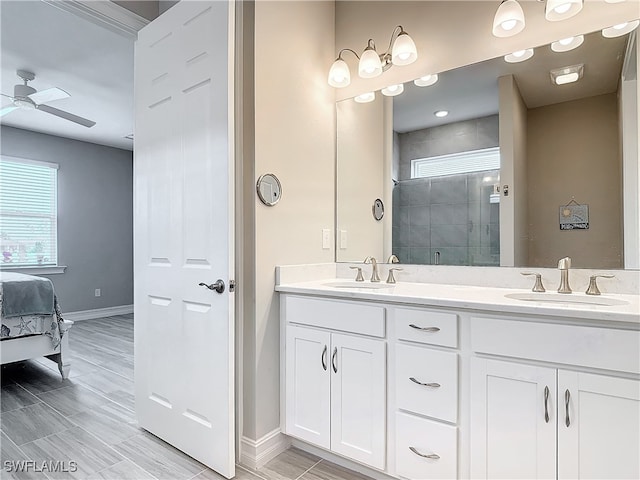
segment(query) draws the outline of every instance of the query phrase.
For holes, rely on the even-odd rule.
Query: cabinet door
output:
[[[560,370],[558,376],[558,478],[608,479],[640,479],[640,381],[634,380]]]
[[[474,478],[513,479],[556,478],[556,369],[477,358],[473,358],[471,378],[471,471]]]
[[[285,370],[286,374],[286,433],[325,448],[330,448],[330,386],[331,378],[329,366],[330,358],[330,344],[331,336],[329,332],[287,325],[286,356]]]
[[[331,449],[335,452],[380,469],[384,469],[385,463],[386,374],[385,343],[382,341],[333,333],[331,363],[332,374],[331,395]]]

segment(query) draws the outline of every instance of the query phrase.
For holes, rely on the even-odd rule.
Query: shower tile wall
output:
[[[435,253],[439,251],[439,263],[450,265],[499,265],[499,204],[489,204],[489,198],[494,184],[499,182],[499,171],[441,177],[432,179],[411,179],[411,160],[499,146],[499,119],[497,114],[485,117],[394,135],[394,174],[399,181],[393,192],[393,250],[403,263],[420,264],[435,264]]]
[[[499,265],[499,203],[490,203],[489,197],[493,190],[493,185],[499,182],[499,171],[488,171],[461,175],[455,175],[430,179],[414,179],[399,182],[393,192],[393,251],[399,258],[402,263],[417,264],[472,265]]]

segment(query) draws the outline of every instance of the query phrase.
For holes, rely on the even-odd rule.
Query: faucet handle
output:
[[[394,267],[389,269],[388,276],[386,282],[386,283],[391,284],[395,284],[396,282],[396,280],[394,276],[394,271],[402,271],[403,269],[398,267]]]
[[[596,281],[598,277],[603,278],[615,278],[615,275],[603,274],[599,274],[601,275],[594,275],[590,276],[590,280],[588,288],[585,293],[588,295],[600,295],[601,293],[597,285]]]
[[[357,266],[351,266],[348,268],[353,269],[357,269],[357,275],[355,281],[358,282],[363,282],[364,280],[364,278],[362,272],[362,268]]]
[[[534,276],[535,274],[535,283],[532,289],[533,292],[544,292],[546,291],[543,285],[542,280],[541,274],[536,272],[521,272],[521,275],[526,276]]]

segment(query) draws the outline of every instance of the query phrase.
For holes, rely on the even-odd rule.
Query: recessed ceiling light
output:
[[[524,61],[532,57],[534,53],[533,49],[528,49],[517,51],[507,55],[505,55],[504,60],[509,63],[516,63]]]
[[[368,92],[357,96],[354,98],[355,102],[360,103],[367,103],[371,102],[376,99],[375,98],[375,92]]]
[[[441,110],[434,112],[434,114],[435,116],[440,118],[445,117],[447,116],[449,112],[445,110]]]
[[[608,28],[602,29],[602,35],[607,38],[612,38],[624,35],[636,29],[640,23],[640,20],[633,20],[635,21],[621,23]]]
[[[403,93],[404,89],[404,85],[402,84],[398,84],[396,85],[392,85],[382,89],[381,93],[386,96],[395,96],[400,94]]]
[[[438,81],[438,74],[431,74],[419,78],[413,81],[416,86],[423,87],[430,86],[434,84]]]
[[[582,78],[584,70],[584,64],[579,64],[549,71],[552,83],[558,85],[562,85],[575,82]]]
[[[555,52],[559,53],[569,51],[574,49],[580,46],[584,41],[584,35],[577,35],[579,36],[571,37],[567,38],[556,41],[551,44],[551,49]]]

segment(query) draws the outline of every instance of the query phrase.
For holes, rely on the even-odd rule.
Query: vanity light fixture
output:
[[[605,0],[606,3],[621,3],[625,1],[626,0]]]
[[[584,64],[578,64],[557,69],[551,70],[550,75],[552,83],[558,85],[562,85],[575,82],[583,77],[584,69]]]
[[[556,41],[551,44],[552,51],[560,53],[572,50],[580,46],[584,41],[584,35],[579,35],[567,38]]]
[[[395,84],[397,85],[392,85],[382,89],[381,93],[386,96],[396,96],[401,94],[404,90],[404,85],[402,84]]]
[[[547,0],[545,8],[545,18],[550,21],[559,21],[567,19],[576,15],[583,9],[583,0]]]
[[[430,75],[423,76],[413,81],[416,86],[423,87],[430,86],[434,84],[438,81],[438,74],[428,74]]]
[[[354,101],[358,103],[367,103],[371,102],[375,100],[375,92],[368,92],[362,94],[355,97],[354,96]]]
[[[504,60],[509,63],[515,63],[522,62],[530,58],[534,55],[534,50],[530,48],[531,49],[520,50],[504,56]]]
[[[434,115],[439,118],[441,118],[446,117],[449,113],[448,111],[444,110],[440,110],[435,112],[434,111]]]
[[[350,84],[350,73],[349,68],[342,56],[344,52],[351,52],[359,59],[358,70],[359,76],[363,78],[373,78],[380,75],[394,65],[407,65],[416,61],[417,57],[417,50],[414,42],[400,24],[393,29],[389,45],[386,51],[380,54],[377,51],[373,39],[368,40],[366,48],[360,56],[353,50],[347,48],[340,50],[339,55],[331,67],[328,78],[329,85],[339,88],[345,87]]]
[[[525,28],[525,22],[524,13],[519,3],[515,0],[503,0],[495,14],[494,18],[492,31],[494,36],[499,37],[509,37],[515,35],[520,32]]]
[[[602,35],[607,38],[612,38],[621,36],[626,34],[636,29],[640,24],[640,20],[635,20],[630,22],[626,22],[606,28],[602,30]]]

